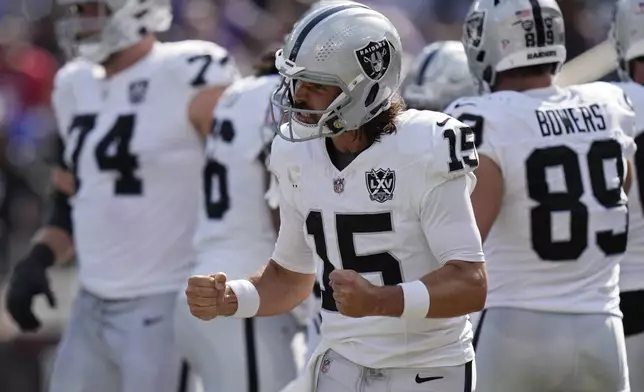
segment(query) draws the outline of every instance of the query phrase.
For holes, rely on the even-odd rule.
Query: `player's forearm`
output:
[[[484,263],[471,263],[460,261],[450,261],[440,268],[420,279],[428,288],[430,299],[430,306],[426,318],[444,318],[455,317],[479,311],[484,307],[487,291],[487,281]],[[378,314],[383,316],[398,317],[402,315],[404,307],[404,298],[402,289],[398,286],[381,287],[378,294],[380,306]]]
[[[55,258],[54,264],[61,264],[71,260],[75,253],[72,237],[68,232],[58,227],[50,226],[45,226],[38,231],[34,237],[32,242],[35,244],[43,244],[50,248]]]
[[[286,313],[290,311],[306,299],[311,292],[315,278],[314,274],[301,274],[288,270],[271,260],[265,267],[256,274],[247,280],[254,284],[260,298],[260,305],[256,316],[272,316]],[[233,291],[227,288],[223,305],[219,312],[223,315],[229,316],[235,313],[237,309],[237,299]]]
[[[436,318],[457,317],[482,310],[485,305],[487,290],[487,277],[484,263],[473,263],[461,261],[450,261],[440,268],[421,279],[429,289],[431,304],[427,317]]]
[[[285,269],[271,259],[262,272],[248,279],[256,286],[260,296],[260,307],[257,316],[268,316],[277,315],[289,312],[306,299],[311,293],[315,278],[314,274],[304,274],[298,273]]]

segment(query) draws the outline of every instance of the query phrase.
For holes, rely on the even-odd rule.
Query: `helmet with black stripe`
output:
[[[271,98],[271,102],[281,117],[274,122],[283,125],[278,131],[279,135],[291,142],[338,135],[346,131],[356,130],[389,107],[391,98],[398,88],[401,76],[402,54],[400,36],[391,22],[383,15],[361,4],[353,2],[343,2],[321,7],[311,12],[298,22],[290,34],[283,48],[276,53],[276,65],[282,77],[281,83]],[[317,110],[303,108],[294,101],[296,86],[302,82],[315,85],[332,86],[341,92],[325,109]],[[316,120],[307,122],[301,120],[303,116]]]
[[[470,71],[485,89],[494,86],[498,73],[508,70],[545,64],[554,64],[553,73],[557,73],[566,58],[566,54],[563,17],[556,0],[478,0],[473,4],[468,13],[463,29],[462,41],[467,55]]]
[[[442,111],[448,104],[461,97],[476,95],[477,89],[468,67],[467,58],[462,43],[458,41],[439,41],[426,46],[413,62],[410,72],[406,76],[401,86],[401,94],[409,108],[424,110]]]

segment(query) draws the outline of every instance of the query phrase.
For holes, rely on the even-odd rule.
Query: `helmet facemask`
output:
[[[56,18],[56,31],[59,43],[62,49],[72,58],[82,54],[83,49],[89,52],[87,49],[100,45],[102,41],[103,32],[107,29],[113,12],[105,2],[99,1],[84,2],[81,0],[77,1],[61,1],[57,7]]]
[[[271,97],[271,103],[275,110],[270,111],[274,117],[277,111],[280,118],[273,119],[278,134],[283,138],[290,141],[303,141],[325,137],[331,137],[339,135],[346,131],[356,129],[366,121],[351,122],[342,115],[356,103],[352,97],[352,90],[365,78],[361,74],[348,86],[337,76],[320,72],[311,72],[296,66],[279,55],[281,51],[278,51],[278,59],[277,64],[282,76],[281,83]],[[295,95],[296,87],[298,82],[304,82],[318,85],[338,87],[341,91],[337,97],[324,109],[319,110],[303,108],[295,102]],[[317,117],[317,122],[308,122],[298,119],[298,115],[307,115]],[[375,116],[366,116],[372,118]]]
[[[281,125],[279,135],[288,141],[301,141],[324,137],[334,137],[344,132],[357,130],[389,107],[393,95],[399,87],[402,57],[400,38],[394,26],[383,15],[357,3],[347,2],[320,8],[305,17],[297,23],[284,45],[284,49],[277,52],[275,64],[282,78],[281,84],[271,98],[271,103],[279,113],[276,123]],[[335,91],[311,92],[314,106],[306,107],[297,104],[296,99],[305,98],[307,92],[299,89],[309,88],[308,84],[334,87]]]

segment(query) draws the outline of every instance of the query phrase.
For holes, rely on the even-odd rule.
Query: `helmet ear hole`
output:
[[[344,130],[344,126],[342,121],[339,121],[339,118],[336,116],[331,116],[325,123],[326,127],[334,133],[338,133]]]
[[[370,88],[364,103],[366,108],[372,105],[375,101],[380,89],[379,83],[375,82]]]
[[[626,71],[626,72],[630,73],[628,69],[628,65],[624,58],[619,58],[618,61],[618,65],[620,69]]]
[[[491,66],[487,66],[484,71],[482,75],[482,78],[486,83],[491,84],[492,78],[492,72],[493,74],[492,68]]]

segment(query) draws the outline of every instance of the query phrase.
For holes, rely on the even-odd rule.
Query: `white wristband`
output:
[[[238,305],[237,310],[231,317],[242,318],[247,318],[254,317],[258,312],[260,304],[260,296],[253,283],[244,279],[240,279],[238,280],[234,280],[227,282],[227,286],[234,292],[237,298]]]
[[[426,318],[430,307],[430,297],[429,292],[425,284],[419,280],[403,283],[399,284],[403,291],[404,309],[401,318],[406,319],[422,319]]]

